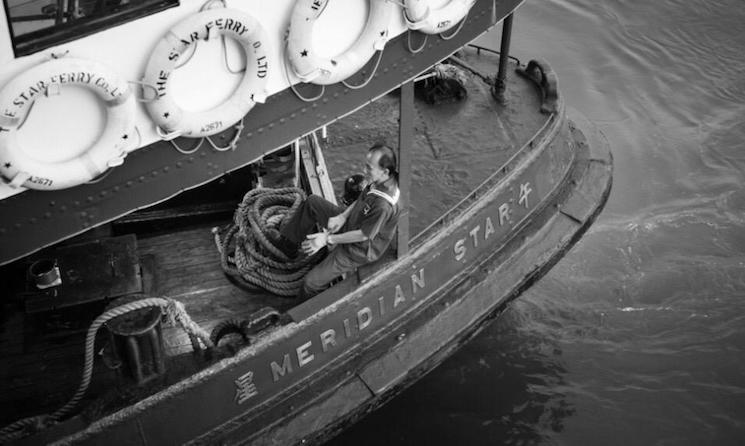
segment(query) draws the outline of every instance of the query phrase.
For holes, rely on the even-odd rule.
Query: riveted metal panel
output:
[[[184,190],[196,187],[217,178],[227,172],[242,167],[304,135],[349,113],[406,82],[478,36],[514,10],[523,0],[498,1],[479,0],[472,8],[461,31],[450,40],[430,35],[424,49],[415,55],[409,52],[405,33],[387,43],[379,68],[366,88],[358,90],[350,89],[341,84],[328,86],[322,98],[312,102],[303,102],[289,89],[273,95],[263,104],[258,104],[245,118],[245,127],[235,150],[220,152],[204,147],[194,154],[186,155],[175,150],[169,142],[158,142],[136,151],[128,156],[123,166],[114,169],[98,182],[58,191],[27,191],[0,201],[0,265],[136,210],[165,200]],[[348,81],[354,85],[369,77],[374,60]],[[317,87],[302,85],[301,89]]]

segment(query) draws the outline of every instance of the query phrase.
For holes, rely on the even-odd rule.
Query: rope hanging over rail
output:
[[[75,408],[86,392],[91,381],[93,371],[95,338],[98,331],[107,321],[135,310],[151,307],[161,307],[171,324],[180,326],[189,336],[195,350],[201,350],[200,341],[207,347],[212,348],[213,344],[208,333],[192,320],[186,311],[183,303],[167,298],[145,298],[107,310],[95,319],[87,331],[85,346],[85,359],[81,382],[75,394],[63,407],[51,414],[40,415],[22,419],[0,429],[0,443],[4,443],[20,437],[32,426],[37,430],[51,425],[61,420]]]
[[[235,213],[234,222],[221,237],[217,228],[213,229],[216,245],[221,254],[221,263],[224,271],[244,285],[251,287],[260,287],[272,293],[282,296],[293,297],[297,295],[306,274],[321,258],[318,254],[309,257],[302,255],[291,259],[273,243],[279,239],[279,228],[283,219],[294,212],[302,203],[306,195],[300,188],[288,187],[279,189],[261,188],[253,189],[247,193]]]

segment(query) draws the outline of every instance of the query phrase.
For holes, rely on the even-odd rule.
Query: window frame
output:
[[[9,35],[15,57],[26,56],[48,48],[66,43],[154,14],[172,8],[180,6],[180,0],[158,0],[102,16],[71,23],[65,23],[27,33],[20,36],[15,35],[11,18],[8,0],[3,0]]]

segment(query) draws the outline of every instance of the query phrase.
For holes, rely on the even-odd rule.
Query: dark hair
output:
[[[342,202],[346,205],[349,205],[355,201],[356,201],[359,196],[366,185],[365,176],[361,174],[354,174],[347,178],[344,184],[344,194],[342,198]]]
[[[398,182],[397,158],[394,149],[382,143],[375,143],[368,151],[371,152],[378,151],[381,155],[378,160],[378,164],[381,169],[387,169],[390,176],[394,178]]]

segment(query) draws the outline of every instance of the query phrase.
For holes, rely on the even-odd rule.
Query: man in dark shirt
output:
[[[355,202],[345,209],[315,195],[309,196],[292,216],[286,221],[281,230],[282,239],[280,245],[286,251],[298,245],[302,241],[301,250],[310,256],[325,246],[329,248],[329,254],[307,274],[298,297],[305,300],[325,289],[332,280],[367,263],[377,260],[385,251],[394,237],[399,213],[398,199],[400,195],[397,182],[398,176],[395,153],[390,147],[379,144],[370,148],[366,156],[365,174],[369,183]],[[308,234],[317,224],[325,228],[322,232]]]

